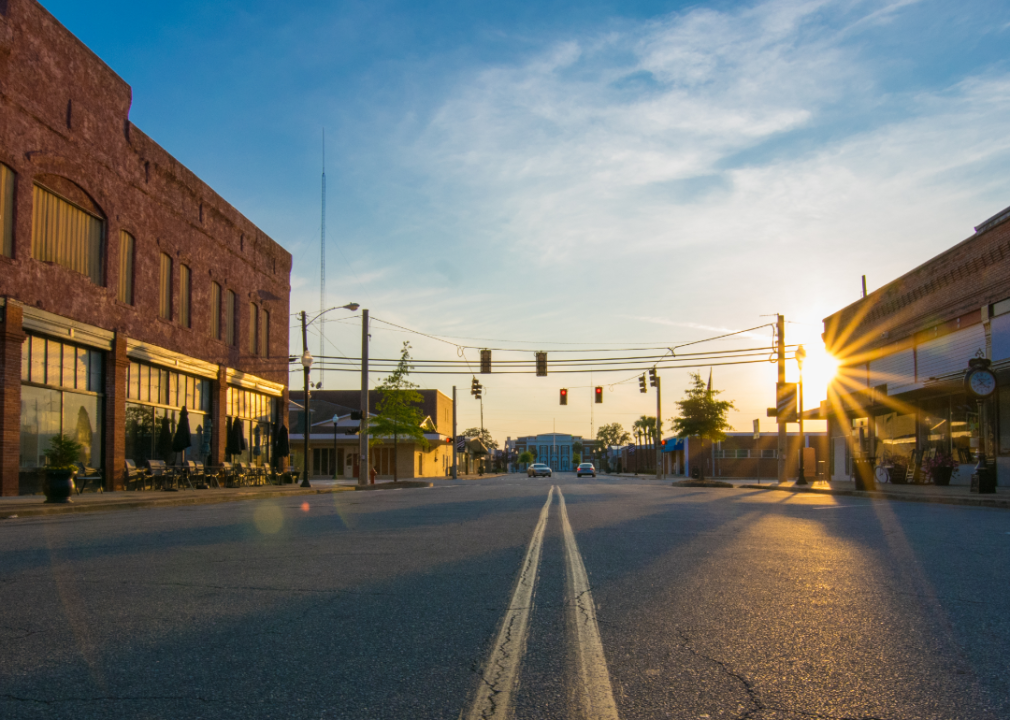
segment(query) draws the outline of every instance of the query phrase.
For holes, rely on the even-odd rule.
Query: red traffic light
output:
[[[603,390],[602,386],[595,386],[595,403],[601,404],[603,400]]]
[[[567,389],[560,389],[560,405],[567,405]]]

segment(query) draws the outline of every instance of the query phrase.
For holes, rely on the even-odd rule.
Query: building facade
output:
[[[125,460],[167,459],[163,433],[173,432],[181,410],[187,408],[192,434],[190,456],[214,464],[222,462],[227,428],[240,422],[247,444],[242,458],[257,463],[269,462],[272,434],[285,408],[291,256],[129,121],[132,89],[34,0],[8,0],[0,5],[0,259],[0,489],[4,495],[35,491],[50,438],[62,432],[83,444],[82,463],[102,470],[107,489],[122,488]]]
[[[871,458],[876,463],[920,462],[926,450],[950,455],[959,466],[952,482],[967,485],[983,444],[988,458],[996,457],[999,483],[1010,483],[1010,207],[979,225],[970,237],[824,320],[826,346],[841,362],[840,372],[829,390],[827,407],[830,439],[830,475],[837,480],[853,476],[853,458]],[[989,358],[999,383],[997,393],[981,404],[966,394],[962,381],[970,358]]]
[[[546,464],[555,472],[571,472],[575,470],[573,455],[584,453],[585,450],[582,437],[568,434],[547,433],[534,436],[528,436],[518,437],[515,442],[515,451],[517,456],[529,450],[535,457],[535,462]]]
[[[428,444],[427,448],[402,438],[396,443],[393,438],[372,437],[369,450],[370,460],[379,479],[430,477],[444,477],[452,468],[452,400],[438,390],[424,389],[416,391],[423,397],[418,407],[423,417],[422,426]],[[355,416],[360,412],[361,395],[359,390],[314,390],[310,395],[311,429],[309,440],[309,477],[357,479],[360,468],[359,421]],[[291,466],[300,472],[304,466],[304,391],[291,390],[290,424]],[[374,390],[369,392],[369,415],[375,416],[381,394]]]

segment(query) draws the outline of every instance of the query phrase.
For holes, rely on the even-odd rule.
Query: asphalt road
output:
[[[675,488],[652,480],[557,477],[544,480],[513,476],[417,489],[0,521],[0,718],[21,718],[600,718],[752,718],[756,720],[1010,718],[1010,515],[1008,511],[757,491]]]

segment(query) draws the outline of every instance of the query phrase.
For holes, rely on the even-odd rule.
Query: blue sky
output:
[[[818,345],[821,318],[858,298],[861,274],[876,288],[971,234],[973,226],[1010,204],[1010,5],[994,0],[772,0],[768,2],[511,2],[300,2],[280,13],[275,2],[150,2],[49,0],[45,6],[134,87],[132,120],[294,255],[292,310],[318,309],[320,133],[327,133],[329,305],[358,301],[379,318],[445,337],[513,340],[494,347],[555,348],[566,342],[674,344],[762,324],[769,313],[786,314],[788,340]],[[654,413],[654,400],[629,383],[608,388],[604,407],[590,408],[587,377],[486,377],[485,423],[499,438],[556,429],[588,435],[590,426]],[[732,422],[742,431],[773,402],[774,368],[765,364],[715,370],[715,384],[738,404]],[[417,357],[454,359],[453,346],[376,327],[373,355],[392,357],[403,339],[412,339]],[[360,334],[354,320],[327,325],[333,347],[356,356]],[[664,374],[664,417],[669,417],[688,377],[685,370]],[[460,421],[465,428],[480,418],[461,376]],[[451,391],[452,379],[418,376],[420,384]],[[326,387],[352,387],[355,377],[326,376]],[[570,407],[558,408],[558,387],[573,387]],[[824,390],[811,380],[808,397],[819,401]]]

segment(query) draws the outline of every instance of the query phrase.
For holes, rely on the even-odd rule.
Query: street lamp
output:
[[[798,396],[798,416],[800,436],[799,459],[799,475],[795,485],[808,485],[805,476],[804,459],[805,437],[803,419],[803,378],[802,374],[803,364],[806,356],[806,352],[803,345],[799,345],[795,352],[795,357],[799,371]]]
[[[311,320],[307,320],[305,311],[300,311],[303,351],[300,360],[303,367],[304,395],[304,439],[303,478],[300,486],[304,488],[311,487],[309,480],[309,438],[311,430],[310,393],[309,373],[314,360],[307,348],[307,327],[324,314],[332,310],[339,309],[357,310],[359,306],[357,303],[350,303],[344,306],[330,308],[319,313]]]
[[[304,402],[303,407],[304,420],[303,425],[303,445],[304,451],[302,481],[300,486],[304,488],[310,487],[309,476],[309,436],[311,431],[310,412],[310,386],[309,382],[310,370],[313,360],[311,353],[305,348],[300,359],[303,369]],[[306,331],[305,314],[303,310],[302,314],[303,348],[306,341]]]

